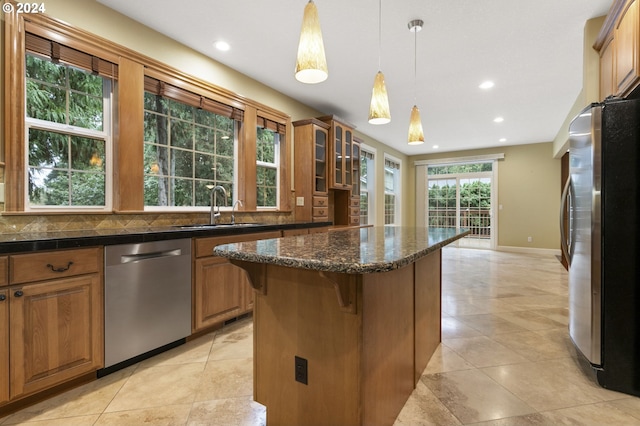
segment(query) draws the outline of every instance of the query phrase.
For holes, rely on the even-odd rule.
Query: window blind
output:
[[[80,51],[30,33],[25,33],[25,43],[26,51],[32,53],[50,58],[55,63],[62,62],[91,72],[98,75],[109,78],[117,79],[118,73],[118,65],[100,58]]]
[[[257,126],[278,133],[282,135],[286,135],[286,127],[284,124],[276,122],[260,116],[257,116]]]
[[[370,160],[374,160],[374,154],[363,149],[361,151],[361,157]]]
[[[242,121],[244,113],[242,110],[205,97],[172,85],[148,76],[144,77],[144,88],[147,92],[170,99],[201,109],[226,117],[239,121]]]
[[[393,169],[400,169],[400,165],[399,163],[394,161],[387,158],[385,158],[385,167],[387,167]]]

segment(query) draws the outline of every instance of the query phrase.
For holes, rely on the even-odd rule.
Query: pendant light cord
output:
[[[414,106],[417,102],[417,34],[418,30],[417,27],[414,27]]]
[[[382,0],[379,0],[379,72],[381,69],[381,4]]]

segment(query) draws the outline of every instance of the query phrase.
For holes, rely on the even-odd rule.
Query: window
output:
[[[400,164],[399,160],[385,158],[385,199],[384,203],[385,225],[399,225],[400,223],[399,211],[400,203]]]
[[[363,148],[361,152],[360,171],[360,225],[374,224],[374,219],[373,215],[374,211],[374,205],[375,182],[374,183],[375,171],[374,154],[371,152]]]
[[[26,107],[26,139],[26,210],[48,209],[81,210],[108,210],[111,204],[110,190],[111,184],[111,107],[112,79],[102,75],[116,76],[116,65],[27,33],[26,42],[28,52],[25,57]],[[101,72],[102,67],[108,72]]]
[[[169,86],[147,77],[145,81],[145,88],[144,111],[144,193],[145,207],[201,207],[210,205],[212,187],[219,185],[225,188],[227,193],[226,205],[231,206],[234,198],[236,135],[236,125],[233,117],[216,113],[210,108],[201,108],[190,104],[190,96],[202,104],[201,98],[177,88]],[[180,101],[173,98],[180,98],[185,101]],[[168,92],[174,96],[167,97]]]
[[[256,153],[256,179],[257,201],[257,207],[277,207],[279,196],[278,192],[279,182],[279,146],[280,134],[269,129],[263,128],[257,128]]]

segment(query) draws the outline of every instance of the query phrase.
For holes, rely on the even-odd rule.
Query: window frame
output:
[[[103,76],[103,125],[102,131],[85,128],[63,123],[52,122],[27,116],[26,85],[26,65],[24,79],[25,83],[24,106],[24,120],[25,124],[24,141],[24,211],[41,213],[48,212],[66,213],[81,212],[108,212],[112,210],[113,190],[113,151],[112,147],[114,98],[113,94],[116,84],[114,80]],[[28,136],[30,129],[54,132],[67,136],[76,136],[105,141],[105,185],[104,189],[105,193],[104,206],[38,205],[31,204],[29,200],[29,140]],[[66,63],[65,66],[81,69]],[[34,56],[42,57],[35,53],[28,53]],[[70,172],[75,169],[68,167]],[[25,51],[25,61],[27,55]]]
[[[112,168],[110,174],[113,178],[111,190],[112,198],[111,213],[144,213],[142,146],[144,142],[143,127],[143,109],[144,76],[149,76],[231,107],[244,111],[244,117],[238,128],[237,141],[238,151],[236,159],[237,198],[245,200],[244,211],[256,210],[255,159],[255,125],[258,114],[280,123],[286,130],[285,136],[280,138],[280,153],[279,200],[277,212],[292,212],[289,194],[291,183],[289,170],[292,157],[291,130],[291,116],[215,85],[106,39],[43,14],[30,14],[26,20],[24,14],[5,14],[5,43],[4,58],[5,65],[4,124],[4,158],[0,152],[0,168],[4,168],[5,196],[4,213],[29,213],[25,208],[26,145],[25,96],[26,87],[25,66],[25,31],[116,64],[118,68],[118,80],[113,96]],[[185,210],[178,208],[165,208],[168,213],[179,213]],[[72,208],[68,213],[87,213]],[[118,143],[133,140],[137,143]],[[131,117],[142,117],[133,121]],[[246,158],[254,160],[249,163]]]
[[[362,143],[361,146],[361,158],[360,162],[361,166],[366,162],[367,172],[366,178],[367,186],[367,190],[363,191],[363,187],[361,184],[360,187],[361,197],[363,192],[367,193],[367,211],[366,222],[362,221],[363,216],[361,211],[361,225],[375,225],[376,219],[376,189],[375,185],[376,179],[376,163],[375,159],[378,151],[372,147]],[[372,156],[372,159],[366,158],[365,152]],[[360,176],[362,180],[363,175],[361,170]]]
[[[402,222],[401,211],[402,200],[401,199],[401,178],[402,160],[401,160],[386,153],[384,155],[384,174],[385,178],[384,187],[384,191],[385,199],[387,195],[394,195],[394,222],[387,224],[386,221],[386,199],[384,203],[384,216],[385,214],[384,223],[385,226],[401,226]],[[393,190],[388,192],[386,185],[386,175],[388,166],[393,176]],[[397,164],[398,168],[391,168],[387,163],[393,163]]]
[[[280,181],[280,139],[281,135],[277,132],[273,132],[278,136],[277,139],[274,143],[274,162],[272,163],[261,161],[256,158],[256,175],[258,167],[268,168],[276,170],[276,206],[260,206],[256,199],[256,208],[260,210],[278,210],[280,202],[280,190],[278,182]],[[256,182],[256,192],[258,187]]]

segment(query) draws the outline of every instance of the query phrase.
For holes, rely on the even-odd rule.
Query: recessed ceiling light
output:
[[[440,147],[437,145],[433,145],[433,149],[437,149]]]
[[[479,88],[484,89],[486,90],[491,88],[495,85],[493,81],[485,81],[479,85]]]
[[[218,50],[222,51],[226,51],[230,50],[230,44],[226,42],[221,40],[215,42],[214,45]]]
[[[504,121],[504,118],[502,117],[495,117],[493,121],[497,123],[500,123]]]
[[[500,137],[499,142],[505,142],[508,140],[505,138],[501,138]]]

